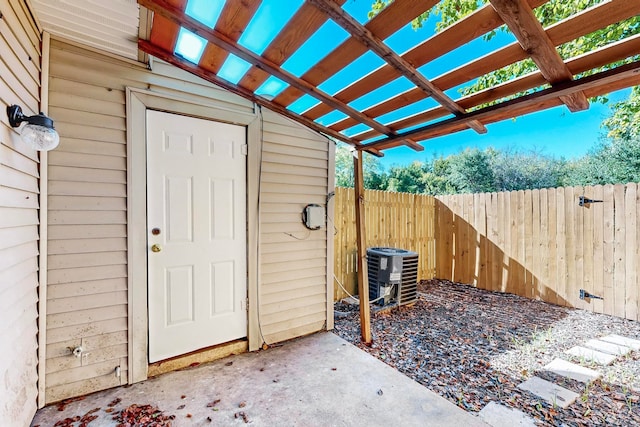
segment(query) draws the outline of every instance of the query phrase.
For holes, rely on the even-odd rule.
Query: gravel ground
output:
[[[587,340],[613,334],[640,339],[640,323],[594,313],[557,306],[512,295],[486,291],[455,283],[434,280],[419,283],[419,299],[415,305],[372,314],[373,345],[369,348],[360,342],[358,306],[341,303],[336,304],[335,333],[468,411],[477,412],[492,400],[518,409],[535,418],[540,425],[573,426],[627,426],[640,425],[640,350],[619,358],[608,367],[585,365],[603,372],[603,378],[586,385],[542,370],[543,366],[557,357],[570,360],[564,351]],[[559,408],[515,386],[534,375],[555,382],[580,394],[578,400],[566,409]]]

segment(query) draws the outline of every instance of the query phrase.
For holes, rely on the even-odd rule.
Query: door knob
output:
[[[151,251],[156,253],[161,251],[162,250],[161,246],[157,244],[153,244],[151,247]]]

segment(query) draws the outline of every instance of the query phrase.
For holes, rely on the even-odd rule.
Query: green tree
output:
[[[560,56],[565,59],[574,57],[636,34],[640,33],[640,15],[628,19],[591,33],[557,47]],[[439,16],[435,26],[436,33],[441,31],[488,3],[489,0],[443,0],[428,11],[419,16],[411,23],[415,29],[420,28],[431,16]],[[541,23],[543,27],[547,27],[588,8],[602,2],[602,0],[550,0],[534,10],[534,14]],[[480,77],[473,83],[460,89],[461,95],[466,95],[492,87],[496,85],[527,74],[538,69],[531,59],[525,59]],[[368,16],[372,17],[394,0],[373,0],[372,9]],[[612,68],[621,64],[637,59],[640,54],[607,66],[589,71],[585,75],[608,68]],[[485,40],[490,40],[499,31],[509,31],[505,24],[483,36]],[[605,101],[606,97],[599,100]]]
[[[473,193],[490,192],[495,191],[495,176],[491,164],[494,151],[482,151],[476,148],[472,149],[468,148],[458,154],[450,156],[450,165],[449,180],[460,192],[467,193]]]
[[[603,126],[607,132],[607,136],[614,139],[630,140],[634,138],[640,137],[640,86],[636,86],[632,90],[627,100],[618,102],[610,106],[613,112],[612,115],[603,121]]]
[[[389,191],[413,193],[423,193],[425,188],[424,173],[425,172],[423,162],[415,161],[410,164],[405,166],[392,166],[389,171],[389,179],[387,188]]]
[[[424,184],[424,189],[423,193],[431,195],[454,194],[458,192],[458,190],[450,180],[450,158],[434,157],[431,161],[425,164],[425,172],[423,176]]]
[[[354,187],[353,159],[353,154],[349,146],[343,143],[337,143],[335,160],[336,182],[336,186],[343,187]],[[361,151],[357,154],[363,155],[363,162],[364,184],[365,188],[370,189],[385,190],[387,186],[388,177],[378,158],[372,155]]]
[[[640,182],[640,136],[636,135],[627,139],[617,139],[605,140],[588,154],[572,164],[566,181],[567,185],[586,185],[613,184],[633,182]]]
[[[490,162],[493,172],[496,191],[509,191],[529,189],[552,188],[558,187],[564,184],[567,173],[567,168],[564,160],[545,155],[536,151],[525,152],[514,150],[506,150],[500,151],[489,149],[492,153]]]

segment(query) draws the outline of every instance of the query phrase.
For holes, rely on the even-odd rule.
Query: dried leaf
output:
[[[217,399],[211,402],[206,405],[208,407],[213,407],[217,405],[221,400],[219,399]]]

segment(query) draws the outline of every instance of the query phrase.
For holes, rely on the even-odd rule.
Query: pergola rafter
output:
[[[534,15],[533,11],[524,0],[490,0],[491,4],[509,28],[515,35],[523,50],[525,50],[538,67],[543,77],[552,85],[558,83],[572,80],[573,76],[568,67],[563,61],[550,38]],[[572,112],[585,110],[589,108],[589,103],[583,92],[575,92],[561,97],[562,100]]]
[[[403,53],[394,52],[384,41],[419,15],[437,4],[438,0],[395,0],[365,24],[360,24],[342,8],[346,0],[306,0],[260,55],[237,42],[262,4],[260,0],[227,0],[214,28],[210,28],[184,13],[187,0],[139,0],[140,4],[155,12],[149,39],[140,45],[146,50],[155,49],[160,54],[174,57],[178,32],[182,27],[205,38],[207,43],[197,65],[178,57],[184,68],[204,70],[207,79],[244,96],[337,139],[359,147],[371,147],[371,139],[382,138],[375,143],[386,148],[404,144],[420,151],[423,147],[417,142],[441,134],[433,131],[418,136],[406,131],[410,128],[436,125],[431,122],[453,114],[453,120],[483,133],[485,125],[509,114],[485,109],[483,105],[513,98],[518,99],[527,93],[538,91],[546,85],[553,87],[573,80],[576,75],[613,64],[639,54],[637,34],[575,58],[563,60],[557,52],[558,46],[595,31],[640,14],[640,3],[626,0],[603,1],[544,29],[532,11],[546,0],[494,0]],[[431,79],[419,72],[418,68],[505,24],[512,30],[518,40]],[[330,19],[348,31],[348,38],[298,77],[281,66]],[[486,74],[531,57],[538,71],[457,99],[450,97],[445,91],[472,81]],[[318,87],[368,51],[379,55],[386,63],[359,79],[346,83],[343,88],[330,95]],[[402,76],[406,77],[415,87],[363,109],[355,109],[351,103]],[[230,53],[250,63],[250,68],[234,84],[215,77]],[[439,105],[388,123],[379,117],[427,98],[435,100]],[[588,108],[587,94],[578,90],[557,95],[572,112]],[[258,96],[255,92],[272,75],[289,85],[271,99]],[[305,94],[315,97],[318,103],[302,113],[293,112],[289,106]],[[318,123],[321,116],[338,111],[348,116],[328,125]],[[349,129],[359,124],[365,124],[369,129],[355,133]],[[479,109],[486,113],[479,116],[468,112]],[[517,111],[537,111],[532,106]]]
[[[609,92],[609,85],[613,84],[618,81],[629,79],[635,84],[640,84],[640,60],[610,70],[601,72],[581,79],[564,82],[545,90],[471,112],[464,118],[456,117],[401,134],[394,138],[387,139],[377,142],[364,145],[361,147],[381,149],[389,148],[397,144],[398,138],[411,138],[421,140],[459,131],[464,125],[464,121],[470,118],[495,121],[505,119],[511,110],[525,111],[529,109],[539,110],[549,108],[548,101],[557,101],[563,96],[580,91],[590,91],[589,96],[599,96]]]
[[[411,64],[387,46],[370,31],[360,24],[353,18],[341,9],[338,4],[330,0],[307,0],[329,16],[340,25],[356,39],[373,51],[391,66],[429,96],[433,98],[445,108],[456,116],[461,117],[466,113],[465,109],[456,103],[447,95],[425,77]],[[486,133],[486,128],[478,121],[470,120],[468,123],[469,127],[480,133]]]
[[[141,50],[324,134],[376,155],[382,155],[380,151],[403,144],[420,151],[423,147],[417,142],[471,128],[483,133],[487,124],[565,104],[572,112],[589,108],[588,98],[640,83],[640,34],[635,34],[569,60],[563,60],[557,50],[561,45],[613,24],[640,15],[640,1],[607,0],[545,28],[535,17],[534,10],[548,0],[494,0],[403,53],[394,52],[384,41],[417,17],[437,4],[439,0],[395,0],[363,26],[341,7],[346,0],[306,0],[260,55],[239,44],[240,37],[262,5],[260,0],[227,0],[214,28],[210,28],[185,13],[186,0],[137,0],[155,13],[149,39],[138,41]],[[433,78],[427,78],[419,68],[496,29],[505,23],[516,37],[517,41]],[[346,29],[350,36],[300,76],[291,73],[282,67],[329,19]],[[358,262],[362,336],[364,343],[371,342],[369,322],[364,232],[364,203],[362,155],[354,156],[356,175],[356,207],[358,227]],[[445,91],[529,58],[536,64],[539,70],[454,100]],[[327,93],[318,87],[368,52],[373,52],[387,62],[359,79],[349,80],[334,94]],[[414,87],[367,108],[357,110],[351,103],[400,77],[406,77]],[[176,43],[181,27],[207,40],[203,54],[195,64],[176,54]],[[250,63],[250,69],[232,83],[217,75],[230,53]],[[385,114],[414,104],[431,97],[439,106],[413,112],[410,116],[384,124],[381,117]],[[271,99],[255,93],[271,75],[289,85]],[[319,102],[300,114],[289,107],[307,93]],[[327,126],[317,122],[321,117],[337,111],[348,116]],[[352,127],[365,124],[369,129],[355,135]],[[593,73],[599,66],[609,70],[573,79],[583,73]],[[615,66],[622,61],[630,62],[625,65]]]
[[[359,111],[337,100],[316,87],[286,71],[266,58],[261,57],[218,31],[211,29],[172,5],[166,0],[138,0],[140,4],[169,20],[180,25],[198,35],[270,74],[303,91],[320,100],[327,105],[356,119],[383,134],[391,136],[396,135],[390,129],[363,114]],[[249,91],[254,92],[245,87]]]

